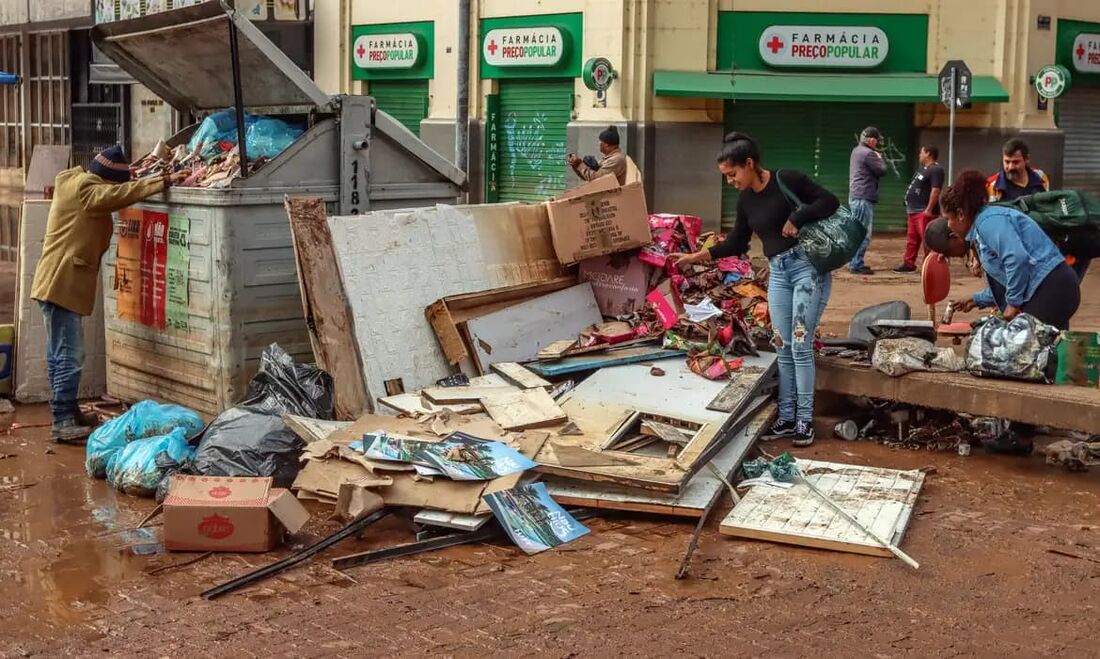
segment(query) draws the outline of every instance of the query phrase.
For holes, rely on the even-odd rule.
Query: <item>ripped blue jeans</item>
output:
[[[770,317],[776,334],[774,341],[777,348],[779,377],[778,418],[782,421],[797,420],[811,422],[813,417],[815,366],[813,346],[815,332],[831,292],[831,274],[820,274],[808,261],[802,248],[798,246],[770,258],[770,275],[768,292]]]

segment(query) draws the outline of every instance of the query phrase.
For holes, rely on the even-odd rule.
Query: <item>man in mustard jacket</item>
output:
[[[79,412],[77,397],[84,357],[81,317],[91,314],[95,305],[101,258],[109,246],[113,230],[112,213],[161,192],[172,183],[182,181],[188,172],[177,172],[169,176],[130,182],[129,165],[122,148],[116,145],[99,153],[86,169],[77,166],[57,174],[41,257],[37,265],[31,297],[38,302],[45,320],[47,348],[47,370],[52,392],[52,439],[64,442],[85,439],[95,426]]]

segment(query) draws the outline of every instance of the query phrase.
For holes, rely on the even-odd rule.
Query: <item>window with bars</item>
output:
[[[65,31],[29,33],[28,61],[25,69],[27,73],[23,83],[23,93],[27,95],[28,119],[26,123],[29,135],[25,136],[26,148],[25,154],[31,154],[36,145],[61,145],[70,143],[69,139],[71,124],[71,98],[69,56],[69,33]]]
[[[22,120],[21,89],[20,85],[2,85],[0,89],[0,168],[17,168],[22,166]],[[19,74],[22,70],[21,55],[22,36],[16,34],[0,36],[0,71]]]

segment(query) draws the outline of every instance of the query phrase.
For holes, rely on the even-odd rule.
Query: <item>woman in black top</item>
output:
[[[761,168],[759,147],[751,137],[737,132],[726,135],[717,165],[729,184],[740,190],[734,227],[720,244],[695,253],[675,255],[680,266],[747,253],[753,232],[762,240],[764,253],[770,263],[769,310],[776,337],[772,340],[777,348],[779,368],[778,418],[769,434],[774,437],[793,436],[795,446],[809,446],[814,440],[813,413],[815,370],[813,347],[815,331],[831,292],[831,275],[819,273],[810,263],[798,242],[799,229],[812,222],[832,216],[840,205],[838,199],[804,174],[793,170],[774,171]],[[803,204],[795,210],[777,181],[777,176],[788,190]]]

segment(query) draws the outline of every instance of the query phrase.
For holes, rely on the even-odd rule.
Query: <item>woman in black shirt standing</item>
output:
[[[720,244],[695,253],[675,255],[679,266],[746,254],[753,232],[759,237],[770,266],[768,301],[778,355],[779,371],[778,417],[769,434],[773,437],[794,436],[794,446],[808,446],[814,441],[813,410],[815,375],[813,346],[815,331],[831,292],[831,274],[820,274],[810,263],[798,242],[799,229],[812,222],[832,216],[840,205],[838,199],[804,174],[793,170],[773,171],[762,168],[759,148],[753,139],[745,134],[735,132],[726,135],[717,165],[729,184],[740,190],[734,227]],[[800,201],[801,205],[795,210],[776,178]]]

